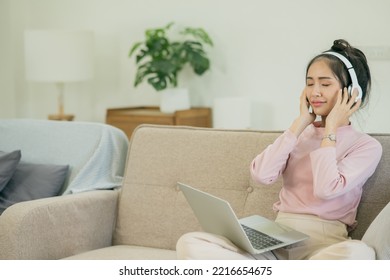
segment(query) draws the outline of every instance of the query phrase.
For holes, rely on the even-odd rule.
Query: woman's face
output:
[[[334,106],[336,102],[338,94],[337,94],[341,87],[341,85],[339,81],[333,73],[327,63],[326,59],[319,59],[314,62],[309,68],[307,73],[306,82],[306,95],[309,102],[312,107],[314,113],[319,116],[327,116]]]

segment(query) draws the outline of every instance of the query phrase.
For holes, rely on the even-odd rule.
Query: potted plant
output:
[[[187,27],[180,31],[178,39],[171,39],[172,34],[168,33],[174,24],[173,21],[164,27],[146,30],[144,41],[134,43],[129,52],[129,57],[136,56],[135,60],[137,67],[137,71],[135,77],[134,86],[136,87],[146,79],[149,84],[157,91],[161,91],[168,99],[177,101],[182,104],[174,108],[164,103],[163,95],[160,106],[161,111],[172,111],[180,109],[187,109],[191,106],[189,104],[188,91],[186,96],[182,93],[176,93],[171,91],[167,92],[166,89],[178,88],[178,75],[186,64],[190,65],[196,75],[203,75],[210,67],[210,61],[205,50],[204,45],[213,46],[213,43],[206,31],[201,28],[193,28]],[[172,93],[175,97],[171,97]]]

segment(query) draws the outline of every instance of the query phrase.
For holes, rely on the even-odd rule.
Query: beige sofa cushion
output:
[[[371,224],[365,233],[362,239],[365,243],[369,245],[375,249],[377,259],[390,259],[390,233],[389,235],[390,227],[390,202],[379,214]]]
[[[200,229],[199,225],[184,197],[177,187],[178,181],[194,186],[230,201],[236,213],[240,217],[251,214],[260,213],[270,218],[274,218],[275,214],[272,210],[272,203],[276,201],[280,187],[280,182],[272,186],[265,186],[257,185],[250,179],[249,166],[253,158],[268,145],[273,142],[279,133],[268,133],[244,131],[222,131],[197,128],[143,126],[138,128],[131,141],[124,183],[119,201],[119,208],[117,224],[114,234],[114,244],[119,244],[154,247],[164,249],[174,250],[177,240],[183,233]]]
[[[172,250],[168,250],[152,248],[135,246],[122,245],[118,245],[90,251],[69,257],[64,260],[141,260],[145,259],[164,260],[173,260],[177,259],[176,252]]]

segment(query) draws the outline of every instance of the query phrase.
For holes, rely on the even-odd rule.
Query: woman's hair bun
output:
[[[346,41],[342,39],[337,39],[339,40],[335,40],[332,47],[330,48],[334,51],[339,52],[344,52],[348,53],[349,52],[351,48],[350,44]]]

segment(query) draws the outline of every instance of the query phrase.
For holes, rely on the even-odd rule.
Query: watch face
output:
[[[336,141],[336,135],[332,134],[331,134],[324,136],[324,139],[327,138],[332,141]]]

